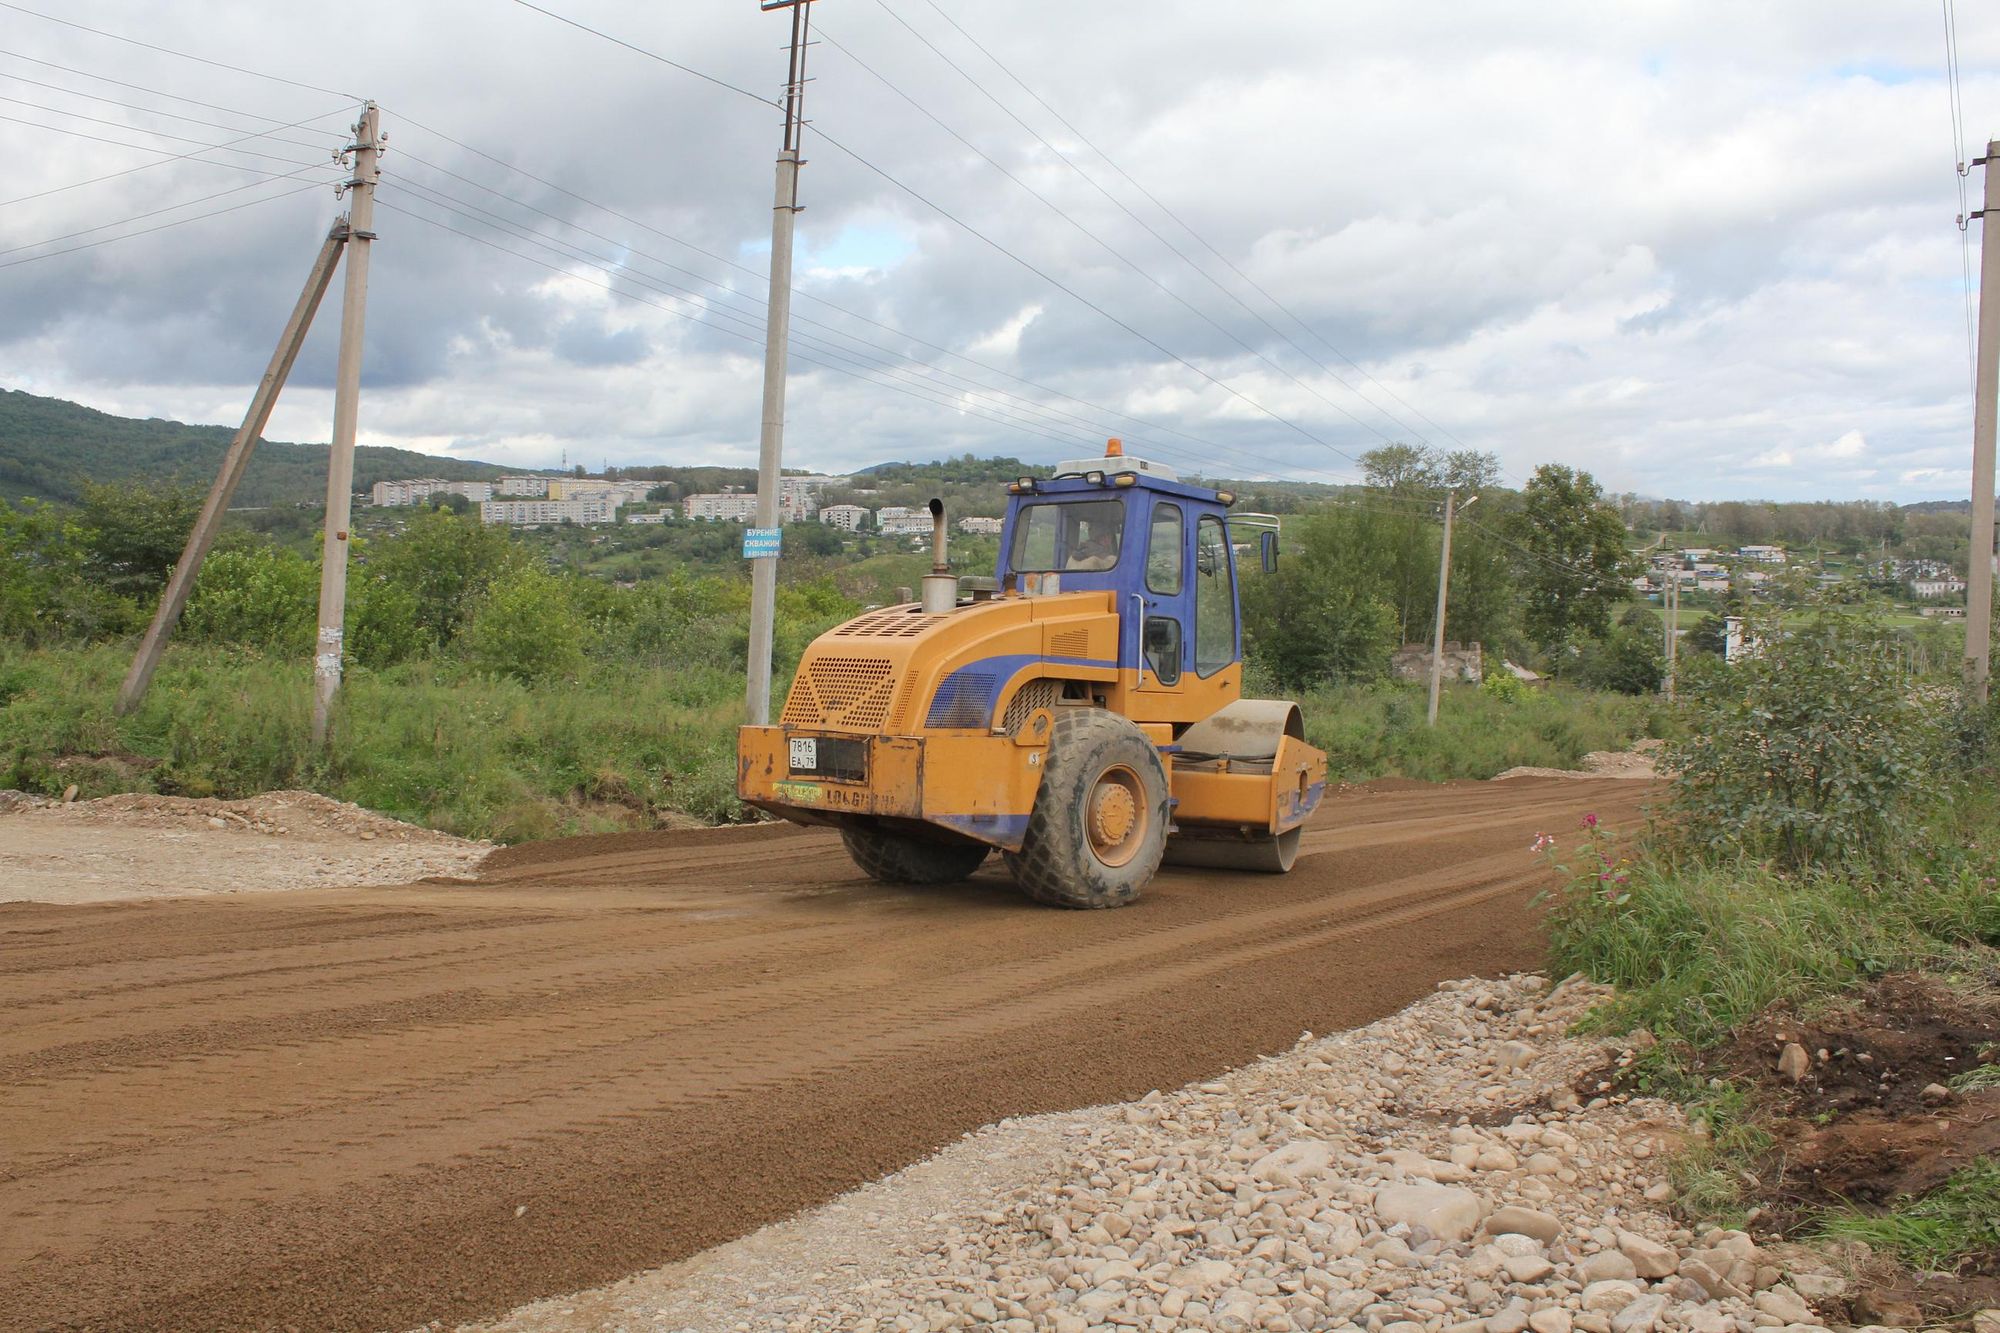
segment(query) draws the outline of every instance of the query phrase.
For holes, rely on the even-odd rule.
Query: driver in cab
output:
[[[1112,569],[1117,561],[1117,524],[1084,521],[1079,525],[1078,540],[1071,543],[1065,569],[1071,571],[1100,571]]]

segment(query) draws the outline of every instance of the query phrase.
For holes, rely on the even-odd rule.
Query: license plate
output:
[[[818,768],[817,739],[809,738],[793,738],[789,740],[789,767],[795,771],[809,771]]]

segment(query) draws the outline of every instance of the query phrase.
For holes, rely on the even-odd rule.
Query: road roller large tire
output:
[[[1192,835],[1184,833],[1170,839],[1164,857],[1165,864],[1279,874],[1290,872],[1295,863],[1301,836],[1299,827],[1282,833],[1241,837]]]
[[[1165,770],[1155,746],[1132,721],[1098,708],[1059,708],[1046,755],[1043,777],[1020,852],[1006,854],[1006,861],[1020,889],[1036,902],[1069,908],[1094,909],[1122,906],[1135,900],[1155,874],[1165,848],[1169,823],[1169,790]]]
[[[974,873],[986,858],[989,848],[980,843],[935,841],[899,834],[869,825],[847,825],[841,831],[844,844],[857,866],[871,877],[884,883],[908,885],[938,885],[962,881]]]

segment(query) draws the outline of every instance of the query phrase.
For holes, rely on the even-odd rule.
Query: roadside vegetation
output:
[[[1600,1030],[1651,1034],[1626,1076],[1639,1087],[1683,1100],[1706,1134],[1681,1161],[1677,1179],[1690,1220],[1739,1221],[1758,1209],[1763,1227],[1865,1241],[1922,1269],[2000,1279],[2000,1163],[1988,1155],[1924,1172],[1917,1143],[1941,1115],[1976,1124],[2000,1115],[2000,1052],[1975,1035],[2000,1020],[2000,805],[1994,786],[1995,713],[1963,709],[1955,681],[1912,679],[1889,631],[1838,608],[1822,608],[1807,620],[1759,625],[1761,651],[1733,670],[1696,668],[1683,683],[1685,706],[1667,761],[1676,772],[1671,799],[1649,830],[1551,830],[1547,849],[1567,873],[1551,902],[1552,966],[1616,985],[1619,997],[1591,1020]],[[1866,1154],[1839,1154],[1848,1115],[1866,1108],[1886,1121]]]
[[[0,501],[0,785],[90,796],[125,790],[238,797],[277,786],[307,787],[449,831],[506,840],[670,821],[742,818],[730,790],[749,600],[734,525],[670,524],[517,532],[484,526],[456,496],[430,510],[361,510],[356,527],[345,643],[348,674],[330,748],[315,752],[304,733],[319,574],[317,543],[292,506],[239,515],[209,558],[150,698],[132,718],[111,712],[118,679],[191,523],[200,494],[171,484],[77,485],[69,502]],[[1241,507],[1285,513],[1284,552],[1274,575],[1248,567],[1242,578],[1247,679],[1253,693],[1297,698],[1337,780],[1486,778],[1515,766],[1575,768],[1586,754],[1674,733],[1660,698],[1662,625],[1655,610],[1627,599],[1636,562],[1610,499],[1586,472],[1544,466],[1518,492],[1502,486],[1491,456],[1390,445],[1365,456],[1365,485],[1349,490],[1271,483],[1244,490]],[[817,632],[918,582],[929,561],[907,541],[802,524],[789,531],[779,616],[778,687]],[[1446,490],[1481,496],[1455,533],[1449,638],[1486,645],[1486,682],[1447,685],[1436,729],[1424,723],[1424,686],[1392,679],[1391,654],[1432,634],[1441,502]],[[864,498],[879,504],[936,489],[975,514],[1024,466],[1006,458],[878,468]],[[740,477],[712,470],[628,469],[658,481],[659,500]],[[995,540],[955,538],[953,566],[969,575],[992,570]],[[1720,636],[1689,636],[1688,656],[1720,649]],[[1502,663],[1511,660],[1544,678],[1531,688]]]

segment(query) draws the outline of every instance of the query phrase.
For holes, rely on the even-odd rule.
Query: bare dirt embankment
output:
[[[382,1328],[492,1316],[525,1301],[621,1278],[732,1239],[924,1157],[965,1132],[1006,1118],[1139,1097],[1291,1048],[1301,1031],[1334,1032],[1393,1012],[1446,979],[1532,968],[1542,951],[1530,899],[1548,872],[1528,844],[1588,812],[1630,824],[1652,789],[1635,781],[1524,780],[1342,792],[1315,819],[1296,872],[1281,878],[1168,871],[1133,909],[1069,914],[1026,904],[996,864],[951,890],[891,890],[862,880],[829,834],[785,828],[610,836],[496,852],[476,882],[87,905],[0,904],[0,1217],[0,1308],[26,1326]]]
[[[404,823],[311,792],[280,791],[232,801],[135,794],[66,803],[10,792],[0,793],[0,901],[79,903],[324,887],[405,883],[431,876],[462,876],[472,873],[492,848],[489,843],[470,841]]]

